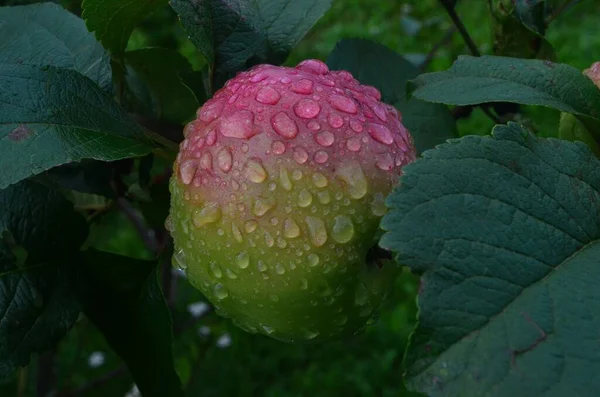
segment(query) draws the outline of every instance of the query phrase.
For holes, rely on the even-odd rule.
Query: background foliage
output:
[[[123,171],[139,165],[140,174],[123,173],[124,185],[130,186],[129,194],[141,198],[134,208],[117,199],[117,211],[101,212],[89,232],[88,247],[116,255],[88,251],[87,280],[81,282],[85,317],[73,318],[79,308],[61,307],[69,315],[65,322],[76,324],[56,348],[38,357],[0,385],[0,396],[36,396],[36,390],[57,391],[57,396],[137,396],[132,377],[114,351],[126,356],[136,349],[135,345],[123,346],[109,335],[127,331],[132,339],[143,333],[170,333],[142,317],[148,309],[157,317],[171,304],[174,338],[173,351],[152,351],[140,360],[152,361],[172,354],[187,396],[413,396],[401,382],[403,353],[410,333],[415,325],[418,278],[405,270],[375,323],[360,337],[321,346],[287,345],[259,336],[246,334],[215,314],[202,295],[186,283],[179,272],[159,275],[147,265],[164,239],[160,234],[150,240],[136,228],[142,216],[147,224],[159,230],[167,213],[157,211],[159,202],[166,208],[168,196],[163,185],[148,182],[166,179],[165,171],[173,159],[156,156],[152,163],[146,158],[132,162],[116,162]],[[121,68],[129,71],[127,83],[135,89],[121,98],[126,106],[143,115],[160,114],[160,121],[140,120],[147,126],[158,124],[176,136],[193,103],[202,103],[206,77],[199,72],[207,61],[213,62],[218,82],[223,82],[233,65],[220,65],[214,51],[219,45],[204,49],[206,59],[197,52],[167,1],[156,1],[156,12],[138,9],[140,22],[129,20],[130,28],[115,20],[122,30],[92,19],[88,21],[88,29],[104,35],[103,44],[117,54],[126,51]],[[335,45],[343,38],[372,39],[406,57],[406,73],[413,79],[419,72],[447,70],[458,56],[469,52],[439,1],[333,0],[330,8],[294,49],[297,40],[279,43],[272,51],[293,49],[285,64],[293,65],[306,58],[319,58],[333,65],[344,49]],[[569,10],[554,21],[545,36],[554,49],[556,60],[582,70],[595,61],[600,38],[597,32],[600,3],[588,0]],[[72,189],[77,209],[102,209],[106,204],[106,171],[90,162],[83,167],[64,167],[45,174],[45,183]],[[485,1],[459,0],[457,11],[481,53],[491,54],[496,44]],[[95,263],[112,263],[116,269],[121,265],[119,255],[138,258],[137,285],[113,285],[95,272]],[[561,109],[524,106],[521,120],[541,136],[555,136]],[[94,129],[107,120],[89,110],[78,120],[78,113],[44,115],[50,129],[66,117],[72,125],[70,129],[54,131],[62,139],[82,129]],[[118,113],[120,108],[103,106],[107,96],[97,88],[87,86],[75,77],[53,75],[51,70],[30,70],[33,81],[55,78],[72,85],[64,90],[90,90],[99,103],[109,113]],[[459,135],[488,135],[495,122],[476,107],[470,116],[458,119],[457,126]],[[102,151],[102,159],[119,160],[124,152],[144,155],[150,151],[149,146],[130,143],[130,137],[141,134],[134,123],[124,122],[121,151]],[[93,66],[64,64],[66,68],[81,71],[107,90],[106,63]],[[53,265],[44,263],[52,277],[31,281],[43,296],[48,284],[58,285],[71,275],[55,271]],[[13,155],[14,169],[2,170],[0,188],[19,178],[18,172],[38,173],[42,170],[25,170],[17,153]],[[16,15],[10,25],[0,25],[0,45],[11,42],[9,34],[17,34],[19,24]],[[158,383],[139,387],[160,387],[161,381],[175,375],[158,366],[145,369]],[[75,237],[81,219],[64,203],[60,203]],[[138,300],[128,292],[140,286],[151,305],[140,309]],[[47,192],[11,190],[7,194],[46,198]],[[139,316],[146,329],[127,329],[132,313]],[[110,299],[94,293],[97,285],[104,285],[115,293]],[[76,0],[59,2],[79,15],[83,6]],[[120,319],[117,329],[111,329],[111,320],[102,317],[108,310]],[[436,104],[409,105],[424,107],[424,112],[443,112]],[[55,260],[74,260],[67,246]],[[16,72],[0,65],[0,81]],[[121,2],[106,0],[103,8],[108,13]],[[383,97],[403,109],[405,97],[387,98]],[[105,138],[99,129],[93,143],[101,148]],[[46,169],[64,161],[48,156]],[[155,294],[160,283],[165,290],[166,302]],[[65,159],[76,159],[81,153],[64,152]],[[50,90],[48,100],[66,100]],[[44,226],[57,228],[55,219],[46,219]],[[2,1],[0,5],[34,3],[21,1]],[[184,56],[174,51],[148,47],[178,48]],[[417,98],[426,99],[426,91],[417,92]],[[14,366],[23,362],[16,352]],[[123,120],[126,116],[110,114],[111,118]],[[181,75],[186,85],[171,77]],[[130,41],[125,40],[129,31],[133,32]],[[75,103],[75,109],[81,110],[82,103]],[[0,352],[7,345],[0,340]],[[252,37],[254,43],[265,37]],[[37,189],[29,185],[19,189]],[[48,143],[39,142],[41,150]],[[20,250],[11,250],[18,257]],[[0,96],[10,94],[4,89]]]

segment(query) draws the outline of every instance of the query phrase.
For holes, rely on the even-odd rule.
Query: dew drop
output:
[[[292,183],[291,183],[287,169],[284,168],[280,168],[279,177],[281,186],[282,186],[284,190],[289,191],[293,190],[292,189]]]
[[[273,154],[280,155],[284,153],[286,149],[285,145],[283,142],[279,141],[274,141],[272,144],[271,149]]]
[[[308,130],[309,129],[313,131],[319,131],[321,127],[319,123],[317,121],[313,120],[312,120],[307,123]]]
[[[393,169],[394,165],[394,160],[390,154],[388,153],[384,153],[386,154],[377,155],[375,158],[375,165],[380,169],[385,171],[389,171]]]
[[[192,181],[194,177],[197,167],[196,162],[193,160],[187,160],[180,165],[179,171],[182,182],[186,185],[189,185]]]
[[[254,128],[254,113],[247,110],[241,110],[226,118],[222,119],[219,129],[220,132],[223,136],[240,139],[249,139],[256,135],[261,131],[257,128]]]
[[[314,101],[310,99],[300,99],[294,106],[294,112],[298,117],[306,119],[310,119],[316,117],[320,113],[321,107]]]
[[[165,229],[169,232],[173,231],[172,219],[170,215],[169,214],[165,220],[164,225]]]
[[[303,277],[300,281],[300,290],[307,290],[308,288],[308,280],[304,278]]]
[[[257,221],[253,220],[249,220],[244,223],[244,228],[246,232],[247,233],[249,234],[255,231],[258,225]]]
[[[296,66],[296,70],[297,69],[313,74],[318,75],[324,75],[328,73],[329,69],[327,65],[323,62],[319,60],[312,59],[308,59],[303,61]]]
[[[227,147],[225,147],[219,151],[217,155],[217,164],[220,169],[224,172],[228,172],[231,170],[232,164],[232,159],[233,161],[231,150]]]
[[[372,86],[367,85],[363,85],[362,87],[363,91],[364,92],[369,96],[379,101],[381,99],[381,95],[380,91],[376,88]]]
[[[307,150],[300,146],[294,149],[293,154],[293,159],[299,164],[303,164],[307,162],[309,154],[308,154]]]
[[[314,267],[318,265],[320,261],[319,255],[312,253],[307,256],[308,263],[310,267]]]
[[[199,119],[204,122],[207,123],[211,122],[219,116],[223,108],[223,103],[220,101],[210,101],[204,105],[200,110],[199,115]]]
[[[311,241],[315,247],[319,247],[325,244],[327,240],[327,234],[324,221],[322,219],[310,216],[307,216],[305,219],[306,224],[307,224]]]
[[[261,260],[259,260],[257,264],[257,269],[261,272],[265,272],[268,268],[265,262]]]
[[[369,294],[364,284],[363,283],[359,283],[356,288],[354,296],[355,304],[359,306],[362,306],[368,303],[369,298]]]
[[[359,133],[363,131],[363,127],[361,123],[355,120],[351,120],[349,123],[350,127],[354,132]]]
[[[262,81],[268,78],[268,75],[264,73],[260,72],[254,75],[250,78],[250,82],[255,83],[261,82]]]
[[[236,260],[236,265],[241,269],[246,269],[249,265],[250,260],[249,255],[245,252],[240,252],[236,257],[235,262]]]
[[[385,203],[385,198],[383,194],[381,193],[376,193],[373,198],[372,202],[371,203],[371,207],[372,213],[376,216],[383,216],[387,211],[387,207]]]
[[[391,132],[386,126],[379,124],[369,123],[367,126],[367,130],[372,138],[378,142],[383,144],[390,145],[395,141]]]
[[[346,145],[347,149],[353,152],[356,152],[360,150],[362,145],[361,144],[360,139],[356,137],[354,137],[347,140]]]
[[[217,222],[221,217],[221,210],[217,202],[208,202],[203,208],[194,210],[192,217],[192,222],[195,227],[199,228],[207,224]]]
[[[331,112],[328,117],[328,121],[329,125],[333,128],[338,128],[342,127],[344,122],[342,117],[339,114]]]
[[[334,320],[334,323],[339,326],[342,326],[347,323],[348,319],[347,316],[343,315],[339,315],[341,316],[337,316]]]
[[[335,138],[333,133],[329,131],[323,131],[314,135],[315,137],[315,141],[320,145],[326,147],[333,145]]]
[[[237,279],[238,277],[238,276],[235,272],[228,268],[227,268],[225,272],[226,276],[230,279]]]
[[[373,111],[374,113],[381,121],[386,122],[387,120],[387,113],[383,107],[380,104],[376,103],[370,103],[369,106]]]
[[[297,181],[301,179],[302,177],[302,172],[299,170],[294,170],[292,173],[292,179]]]
[[[321,173],[317,172],[312,175],[312,180],[315,185],[316,186],[320,188],[326,187],[328,185],[328,181],[327,178]]]
[[[291,88],[291,91],[300,94],[308,95],[313,93],[313,81],[306,79],[301,79],[294,83]]]
[[[213,158],[211,153],[209,152],[204,152],[201,157],[199,164],[202,169],[211,170],[212,170],[213,166]]]
[[[273,247],[273,246],[275,242],[273,237],[269,232],[265,232],[264,236],[265,242],[265,243],[269,248]]]
[[[316,163],[320,164],[324,164],[328,160],[329,156],[324,150],[320,150],[316,152],[315,151],[314,159]]]
[[[256,101],[261,103],[270,105],[274,105],[278,103],[281,97],[278,91],[270,87],[262,87],[257,93],[255,97]]]
[[[254,201],[253,212],[256,216],[262,216],[270,210],[275,206],[275,198],[273,197],[266,198],[262,197],[259,197]]]
[[[319,332],[310,330],[304,330],[303,333],[304,337],[308,340],[311,340],[315,338],[319,335]]]
[[[212,273],[216,278],[221,278],[223,274],[221,269],[219,265],[216,262],[212,261],[209,266]]]
[[[351,161],[342,164],[334,173],[347,184],[350,196],[354,199],[360,199],[366,195],[368,188],[367,180],[359,163],[355,161]]]
[[[279,301],[279,297],[278,296],[274,294],[270,294],[270,300],[274,302],[278,302]]]
[[[309,191],[305,190],[303,190],[299,192],[297,204],[302,208],[308,207],[312,202],[312,195]]]
[[[282,275],[286,273],[286,271],[284,267],[281,263],[277,263],[275,267],[275,270],[277,274]]]
[[[231,226],[232,232],[232,234],[235,240],[239,243],[240,243],[243,241],[243,237],[242,236],[241,231],[238,226],[234,223],[232,222]]]
[[[276,133],[285,138],[291,139],[297,136],[298,132],[298,127],[295,121],[290,118],[287,114],[283,112],[279,112],[271,118],[271,124]]]
[[[277,240],[277,246],[280,248],[286,248],[287,246],[287,241],[281,237],[278,237]]]
[[[284,77],[280,79],[281,83],[285,84],[289,84],[291,81],[292,80],[288,77]]]
[[[179,249],[174,253],[173,258],[176,267],[181,270],[185,270],[187,268],[187,264],[185,256],[183,249]]]
[[[216,131],[213,129],[207,133],[206,140],[205,138],[206,145],[211,146],[212,146],[216,143],[217,137]]]
[[[331,202],[331,198],[329,193],[326,189],[325,191],[321,191],[317,193],[317,196],[321,204],[327,204]]]
[[[229,295],[228,291],[225,286],[219,283],[213,287],[213,293],[218,300],[222,300],[228,297]]]
[[[300,229],[298,225],[293,219],[289,218],[288,218],[284,221],[283,232],[284,236],[287,238],[295,238],[299,236],[300,234]]]
[[[346,243],[351,240],[354,234],[354,226],[351,220],[347,216],[341,215],[337,215],[334,220],[334,224],[332,230],[332,235],[333,239],[339,243]]]
[[[245,165],[244,172],[245,175],[248,180],[254,183],[261,183],[265,181],[268,175],[260,160],[256,158],[250,158]]]
[[[333,108],[342,112],[351,114],[355,114],[358,112],[358,108],[356,104],[352,99],[345,96],[335,94],[328,98]]]

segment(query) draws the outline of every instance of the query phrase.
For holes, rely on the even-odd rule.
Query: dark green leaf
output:
[[[119,54],[125,50],[130,36],[134,28],[149,15],[158,8],[168,4],[168,0],[130,0],[125,2],[121,0],[84,0],[82,3],[82,16],[91,32],[95,32],[97,38],[101,41],[105,48],[109,49],[112,53]]]
[[[400,186],[386,199],[391,211],[383,219],[382,226],[387,232],[381,241],[382,246],[397,253],[399,262],[423,274],[419,294],[419,322],[412,336],[405,358],[408,386],[431,396],[457,397],[484,396],[564,396],[574,393],[580,396],[595,396],[600,388],[600,344],[599,331],[600,290],[597,286],[600,273],[600,162],[585,144],[538,138],[513,123],[495,128],[492,137],[468,136],[423,153],[423,159],[405,167]]]
[[[172,340],[173,336],[169,309],[164,299],[158,280],[156,261],[145,261],[94,250],[89,250],[84,253],[84,265],[81,272],[80,293],[86,315],[104,335],[107,341],[119,356],[123,358],[139,389],[144,397],[174,397],[183,396],[181,383],[174,369],[172,350]]]
[[[293,1],[265,0],[246,1],[242,0],[171,0],[170,4],[179,15],[181,21],[192,41],[206,59],[213,71],[216,81],[213,91],[237,72],[259,63],[279,64],[285,61],[289,53],[306,33],[331,5],[331,0],[297,0]]]
[[[92,34],[88,32],[83,21],[58,5],[47,3],[27,6],[0,8],[0,63],[9,63],[46,65],[75,70],[96,82],[104,91],[109,91],[112,87],[110,60],[108,55]]]
[[[87,226],[83,218],[73,211],[73,206],[58,193],[31,181],[23,181],[0,192],[0,380],[10,376],[18,367],[27,365],[32,354],[42,352],[57,343],[76,321],[80,308],[74,292],[75,270],[77,254],[87,235]]]
[[[67,164],[53,168],[41,175],[41,182],[58,189],[72,190],[78,192],[104,196],[105,197],[114,197],[115,193],[111,185],[114,171],[110,165],[105,162],[92,160],[83,160],[80,162]]]
[[[460,56],[450,69],[446,71],[424,74],[409,82],[409,93],[420,99],[432,102],[456,105],[473,105],[490,102],[508,102],[549,107],[562,111],[575,114],[598,136],[600,136],[600,124],[597,119],[600,115],[600,92],[593,82],[578,70],[568,65],[536,60],[529,60],[506,57],[485,56],[481,57]]]
[[[352,73],[354,77],[362,83],[372,85],[381,91],[383,101],[396,107],[402,114],[402,121],[413,136],[418,153],[458,136],[455,122],[450,112],[446,106],[424,102],[416,99],[406,99],[406,82],[410,79],[416,77],[419,73],[416,67],[401,56],[384,46],[371,41],[358,39],[350,39],[339,41],[327,60],[330,68],[336,70],[346,70]]]
[[[45,66],[9,65],[0,63],[0,101],[3,105],[0,109],[0,166],[3,171],[0,176],[0,188],[61,164],[80,160],[84,158],[109,161],[147,154],[151,149],[140,127],[108,96],[93,82],[75,71]]]
[[[152,93],[152,114],[158,118],[173,122],[184,123],[193,118],[199,105],[194,93],[182,80],[182,74],[193,72],[189,63],[181,54],[173,50],[158,48],[150,48],[126,52],[125,57],[126,62],[135,70],[136,74],[149,88]]]

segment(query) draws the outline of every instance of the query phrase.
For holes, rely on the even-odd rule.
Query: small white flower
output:
[[[227,333],[222,335],[217,339],[216,343],[217,347],[222,348],[226,348],[230,346],[232,342],[231,336]]]
[[[199,318],[204,315],[204,314],[210,310],[210,306],[207,303],[203,302],[196,302],[189,305],[188,305],[187,309],[190,314],[195,318]]]
[[[101,366],[105,363],[105,354],[102,352],[94,352],[89,356],[88,361],[88,363],[91,368],[97,368]]]

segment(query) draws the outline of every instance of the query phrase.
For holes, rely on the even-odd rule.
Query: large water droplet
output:
[[[199,112],[199,117],[202,122],[208,123],[212,121],[217,118],[220,114],[223,108],[223,101],[209,101],[203,105]]]
[[[232,270],[228,268],[225,271],[226,276],[230,279],[237,279],[238,277],[238,275]]]
[[[228,137],[242,139],[249,139],[256,135],[260,132],[260,129],[254,127],[254,113],[247,110],[241,110],[226,118],[222,118],[219,130],[222,135]]]
[[[301,171],[299,170],[294,170],[292,173],[292,179],[297,181],[301,179],[302,177],[303,176]]]
[[[229,293],[225,286],[219,283],[213,287],[213,292],[215,296],[218,300],[222,300],[228,297]]]
[[[285,145],[283,142],[279,141],[274,141],[272,144],[271,149],[273,154],[280,155],[284,153],[286,149]]]
[[[314,253],[310,253],[307,257],[308,263],[310,267],[314,267],[318,265],[320,261],[320,259],[318,255]]]
[[[325,191],[321,191],[317,193],[317,196],[321,204],[326,204],[330,203],[331,199],[329,192],[326,189]]]
[[[338,114],[333,112],[328,115],[328,121],[329,125],[333,128],[338,128],[342,127],[344,122],[342,117]]]
[[[359,111],[357,105],[354,100],[345,96],[335,94],[328,98],[333,108],[340,111],[351,114],[355,114]]]
[[[334,173],[347,184],[350,196],[354,199],[360,199],[366,195],[368,188],[367,180],[359,163],[355,161],[350,161],[342,164]]]
[[[333,133],[325,130],[314,135],[315,139],[315,140],[318,144],[322,146],[327,147],[331,146],[335,142],[335,138]]]
[[[185,185],[189,185],[192,181],[194,177],[197,167],[196,161],[192,160],[188,160],[184,162],[180,165],[179,171],[181,179],[181,180]]]
[[[305,190],[303,190],[299,193],[297,202],[300,207],[304,208],[309,206],[312,202],[312,195],[309,191]]]
[[[304,278],[303,277],[300,281],[300,289],[303,290],[307,290],[308,288],[308,280]]]
[[[381,99],[381,95],[380,91],[376,88],[372,86],[367,85],[363,85],[362,88],[363,92],[365,92],[365,94],[379,101]]]
[[[205,141],[207,146],[212,146],[216,143],[217,137],[216,131],[213,129],[207,133]]]
[[[326,187],[328,184],[328,180],[322,173],[316,172],[312,175],[312,180],[315,185],[316,186],[320,188]]]
[[[187,268],[187,264],[185,256],[183,249],[180,249],[175,252],[173,256],[173,260],[175,264],[176,267],[181,270],[185,270]]]
[[[325,244],[327,240],[327,234],[324,221],[322,219],[315,217],[307,216],[305,219],[306,224],[307,224],[311,241],[315,247],[319,247]]]
[[[199,162],[200,168],[208,170],[212,170],[213,166],[213,158],[211,152],[206,152],[202,154],[202,155]]]
[[[369,106],[380,120],[384,122],[387,121],[387,113],[386,111],[380,104],[376,103],[370,103]]]
[[[275,267],[275,270],[277,274],[282,275],[286,273],[285,267],[280,263],[277,263]]]
[[[300,234],[300,229],[298,225],[293,219],[289,218],[288,218],[284,221],[283,232],[284,236],[287,238],[295,238],[299,236]]]
[[[390,130],[386,126],[378,124],[370,123],[367,126],[367,130],[372,138],[378,142],[383,144],[390,145],[394,142],[394,138]]]
[[[273,116],[271,120],[271,124],[276,133],[285,138],[291,139],[297,136],[298,132],[298,127],[295,121],[290,118],[287,114],[283,112],[279,112]]]
[[[243,241],[243,237],[242,236],[241,231],[237,225],[233,222],[232,222],[231,226],[232,230],[232,234],[235,240],[239,243],[240,243]]]
[[[313,120],[312,120],[307,123],[308,130],[309,129],[313,131],[319,131],[321,127],[319,123],[317,121]]]
[[[255,74],[250,78],[250,82],[255,83],[261,82],[262,81],[268,78],[268,76],[267,74],[262,72],[259,72]]]
[[[307,162],[309,154],[308,154],[307,150],[300,146],[295,148],[294,149],[292,158],[299,164],[303,164]]]
[[[377,216],[382,216],[388,211],[387,207],[385,203],[385,198],[383,194],[381,193],[377,193],[373,196],[373,200],[371,203],[371,209],[374,215]]]
[[[269,232],[265,232],[264,234],[265,244],[270,248],[274,246],[275,241],[273,237]]]
[[[386,153],[378,155],[375,158],[375,163],[378,168],[385,171],[389,171],[393,169],[394,165],[394,160],[390,154],[389,153]]]
[[[360,150],[362,145],[360,139],[356,137],[355,137],[348,139],[346,143],[346,147],[349,148],[347,149],[353,152],[356,152]]]
[[[235,261],[237,266],[241,269],[245,269],[249,266],[250,260],[248,253],[244,252],[240,252],[236,257]]]
[[[275,206],[275,198],[273,197],[269,197],[267,198],[263,197],[259,197],[254,201],[253,212],[256,216],[262,216],[270,210]]]
[[[315,117],[319,114],[321,109],[319,105],[314,101],[310,99],[300,99],[294,106],[294,111],[297,116],[306,119],[310,119]]]
[[[262,87],[257,93],[255,97],[256,100],[261,103],[270,105],[274,105],[278,103],[281,97],[278,91],[270,87]]]
[[[308,95],[313,93],[313,81],[306,79],[301,79],[296,82],[292,85],[291,90],[296,93]]]
[[[263,166],[261,160],[255,158],[251,158],[245,163],[244,173],[247,179],[252,182],[257,183],[261,183],[265,181],[268,175],[267,172]]]
[[[227,147],[225,147],[219,151],[217,155],[217,164],[220,169],[224,172],[228,172],[231,170],[232,164],[232,159],[233,161],[231,150]]]
[[[192,223],[198,228],[210,223],[214,223],[218,221],[221,217],[221,209],[217,202],[210,202],[200,209],[194,210],[192,217]]]
[[[339,243],[346,243],[351,240],[354,234],[354,226],[351,220],[347,216],[341,215],[337,215],[334,220],[334,224],[332,230],[332,235],[333,239]]]
[[[315,152],[314,159],[316,163],[320,164],[324,164],[329,158],[329,156],[326,151],[322,150],[317,150],[319,151]]]
[[[253,220],[249,220],[244,223],[244,228],[246,232],[247,233],[249,234],[255,231],[258,225],[257,221]]]
[[[282,186],[284,190],[289,191],[293,190],[292,189],[292,183],[291,183],[287,169],[284,168],[280,168],[279,177],[281,186]]]
[[[209,266],[212,274],[213,274],[213,276],[217,278],[221,278],[223,274],[222,271],[222,270],[219,265],[216,262],[212,261]]]
[[[261,272],[265,272],[268,268],[268,267],[264,261],[260,260],[259,260],[257,264],[257,269]]]
[[[329,69],[327,65],[323,62],[319,60],[312,59],[308,59],[303,61],[296,66],[296,70],[297,69],[317,75],[323,75],[328,73]]]

